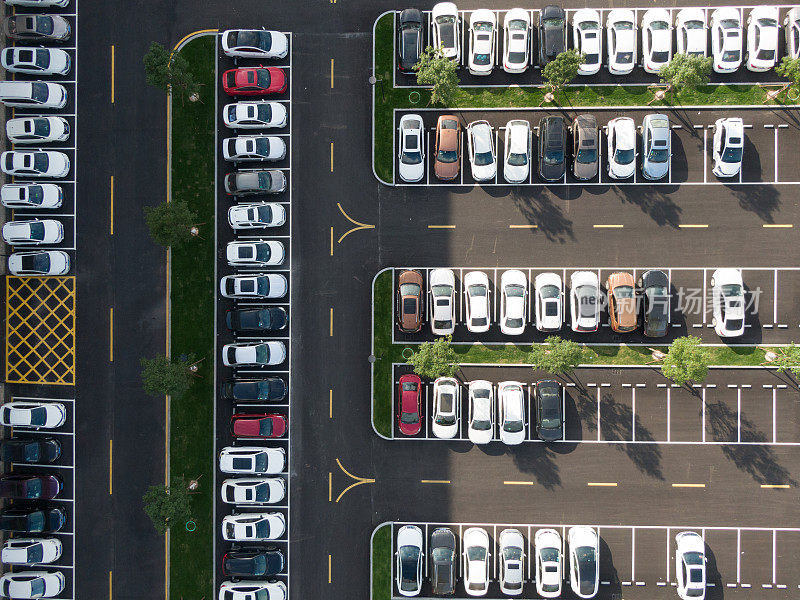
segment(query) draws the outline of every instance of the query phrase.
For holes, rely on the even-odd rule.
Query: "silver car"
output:
[[[671,132],[668,117],[663,114],[648,114],[644,118],[641,130],[642,134],[642,153],[643,157],[642,166],[643,176],[649,180],[656,180],[665,177],[669,171],[671,152]]]

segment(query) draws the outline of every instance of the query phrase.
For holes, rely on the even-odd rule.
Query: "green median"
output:
[[[390,574],[392,570],[391,563],[391,545],[390,534],[391,528],[389,524],[385,524],[378,527],[373,533],[371,545],[371,562],[372,568],[371,581],[372,585],[371,594],[371,600],[389,600],[391,587],[390,582]]]

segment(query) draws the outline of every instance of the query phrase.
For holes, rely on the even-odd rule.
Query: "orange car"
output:
[[[608,295],[608,307],[611,327],[615,332],[622,333],[631,332],[637,328],[637,307],[634,278],[630,273],[618,272],[610,275],[606,283],[606,287]]]
[[[437,122],[435,142],[435,163],[434,170],[436,177],[442,180],[451,180],[458,177],[461,159],[461,127],[457,117],[452,115],[441,115]]]

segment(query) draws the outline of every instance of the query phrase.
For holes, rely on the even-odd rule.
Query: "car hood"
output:
[[[636,300],[632,298],[617,299],[618,322],[621,327],[631,327],[636,325]]]
[[[584,163],[573,160],[574,168],[575,177],[582,179],[590,179],[596,176],[598,168],[598,161],[596,160],[591,163]]]
[[[543,178],[552,181],[559,180],[564,177],[565,169],[565,165],[564,161],[557,164],[549,164],[542,161],[540,164],[540,173]]]

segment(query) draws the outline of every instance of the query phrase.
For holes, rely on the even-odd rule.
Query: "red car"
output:
[[[398,395],[399,399],[398,420],[398,425],[401,432],[406,435],[415,435],[420,432],[422,419],[421,410],[421,380],[419,376],[412,374],[402,375],[399,381],[399,390]]]
[[[222,80],[224,91],[228,94],[234,96],[262,96],[286,92],[287,82],[285,74],[281,68],[260,66],[260,67],[237,68],[228,70],[223,73]]]
[[[275,438],[283,436],[287,429],[285,417],[279,414],[272,414],[266,413],[258,414],[236,413],[231,418],[231,431],[234,437],[255,437],[264,439],[269,438]]]

